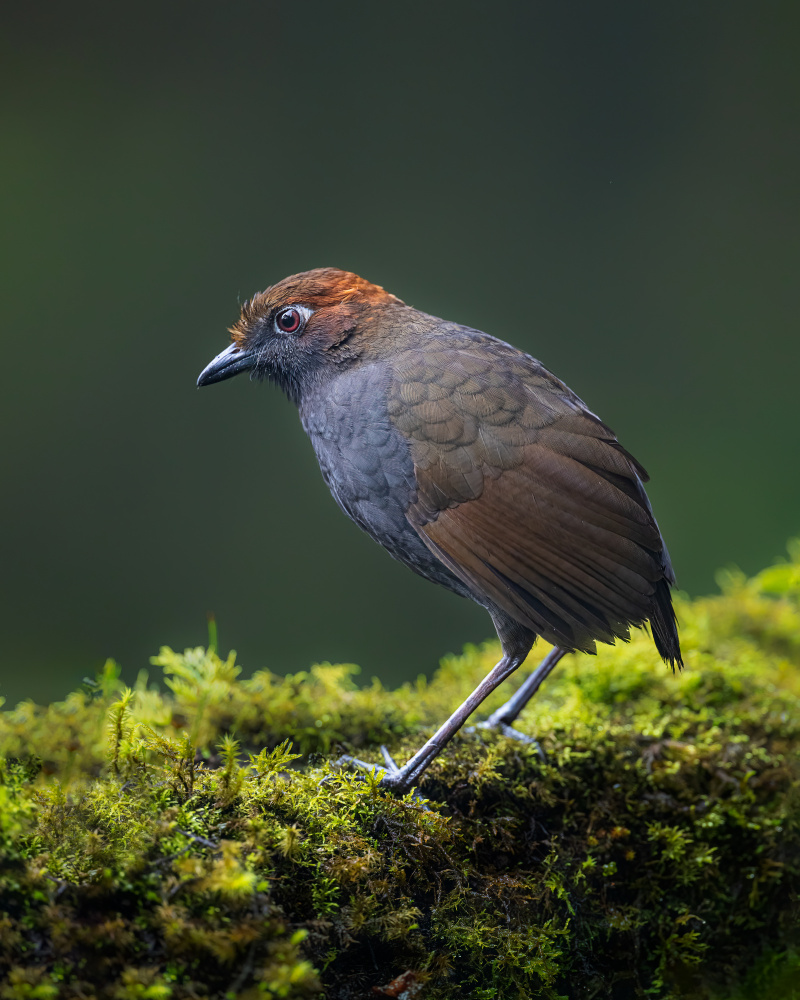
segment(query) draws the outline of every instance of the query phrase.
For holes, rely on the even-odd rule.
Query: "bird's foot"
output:
[[[488,720],[479,723],[464,730],[467,733],[475,733],[479,730],[484,730],[499,733],[507,738],[515,740],[534,749],[542,761],[546,763],[546,756],[540,744],[536,739],[521,732],[508,724],[490,717]]]
[[[348,765],[364,771],[380,776],[379,786],[383,789],[392,792],[397,795],[405,795],[411,788],[414,782],[395,762],[385,745],[381,745],[380,750],[385,762],[383,765],[370,763],[349,755],[343,755],[337,759],[336,765]],[[412,797],[423,805],[423,809],[428,809],[424,798],[416,788]]]
[[[336,761],[336,765],[349,765],[363,771],[367,771],[376,775],[384,773],[384,777],[390,777],[399,773],[399,768],[391,756],[386,746],[382,744],[380,749],[385,762],[385,765],[374,764],[367,762],[355,757],[346,754],[339,757]]]

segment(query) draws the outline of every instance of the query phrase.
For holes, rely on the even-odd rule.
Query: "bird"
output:
[[[553,647],[538,667],[486,724],[511,736],[519,713],[565,653],[596,653],[596,644],[629,640],[631,627],[649,627],[658,655],[675,670],[683,665],[671,590],[676,577],[644,487],[648,473],[576,394],[532,356],[487,333],[425,313],[352,272],[326,266],[289,276],[246,300],[230,332],[232,342],[203,369],[196,383],[201,388],[242,373],[277,384],[297,406],[325,482],[341,510],[395,558],[419,575],[483,606],[491,617],[503,652],[500,660],[471,694],[404,765],[398,766],[385,749],[380,785],[398,795],[413,790],[430,764],[485,698],[522,664],[539,636]]]

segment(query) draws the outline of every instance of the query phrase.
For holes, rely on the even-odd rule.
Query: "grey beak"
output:
[[[197,386],[201,387],[225,380],[241,372],[252,368],[256,359],[254,352],[240,349],[236,344],[232,344],[225,350],[219,354],[203,369],[197,380]]]

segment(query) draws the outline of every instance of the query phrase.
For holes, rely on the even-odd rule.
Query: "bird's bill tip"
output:
[[[197,380],[197,387],[201,387],[225,380],[253,367],[255,360],[255,356],[252,352],[240,349],[238,345],[232,344],[219,354],[203,369]]]

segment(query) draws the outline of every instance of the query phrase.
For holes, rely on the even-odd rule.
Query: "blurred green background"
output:
[[[334,4],[294,2],[9,4],[0,45],[2,249],[2,658],[0,690],[9,700],[57,698],[112,655],[131,679],[163,642],[178,647],[206,640],[206,611],[216,612],[223,649],[235,645],[247,669],[297,670],[323,659],[354,661],[389,684],[434,668],[440,655],[493,634],[485,612],[411,575],[344,518],[328,495],[294,409],[275,389],[237,379],[198,393],[196,374],[224,346],[241,299],[292,272],[329,264],[354,270],[429,312],[485,329],[535,354],[581,395],[651,472],[650,493],[684,590],[709,592],[716,568],[733,562],[752,572],[773,559],[800,529],[798,283],[800,228],[799,9],[796,4],[615,2]]]

